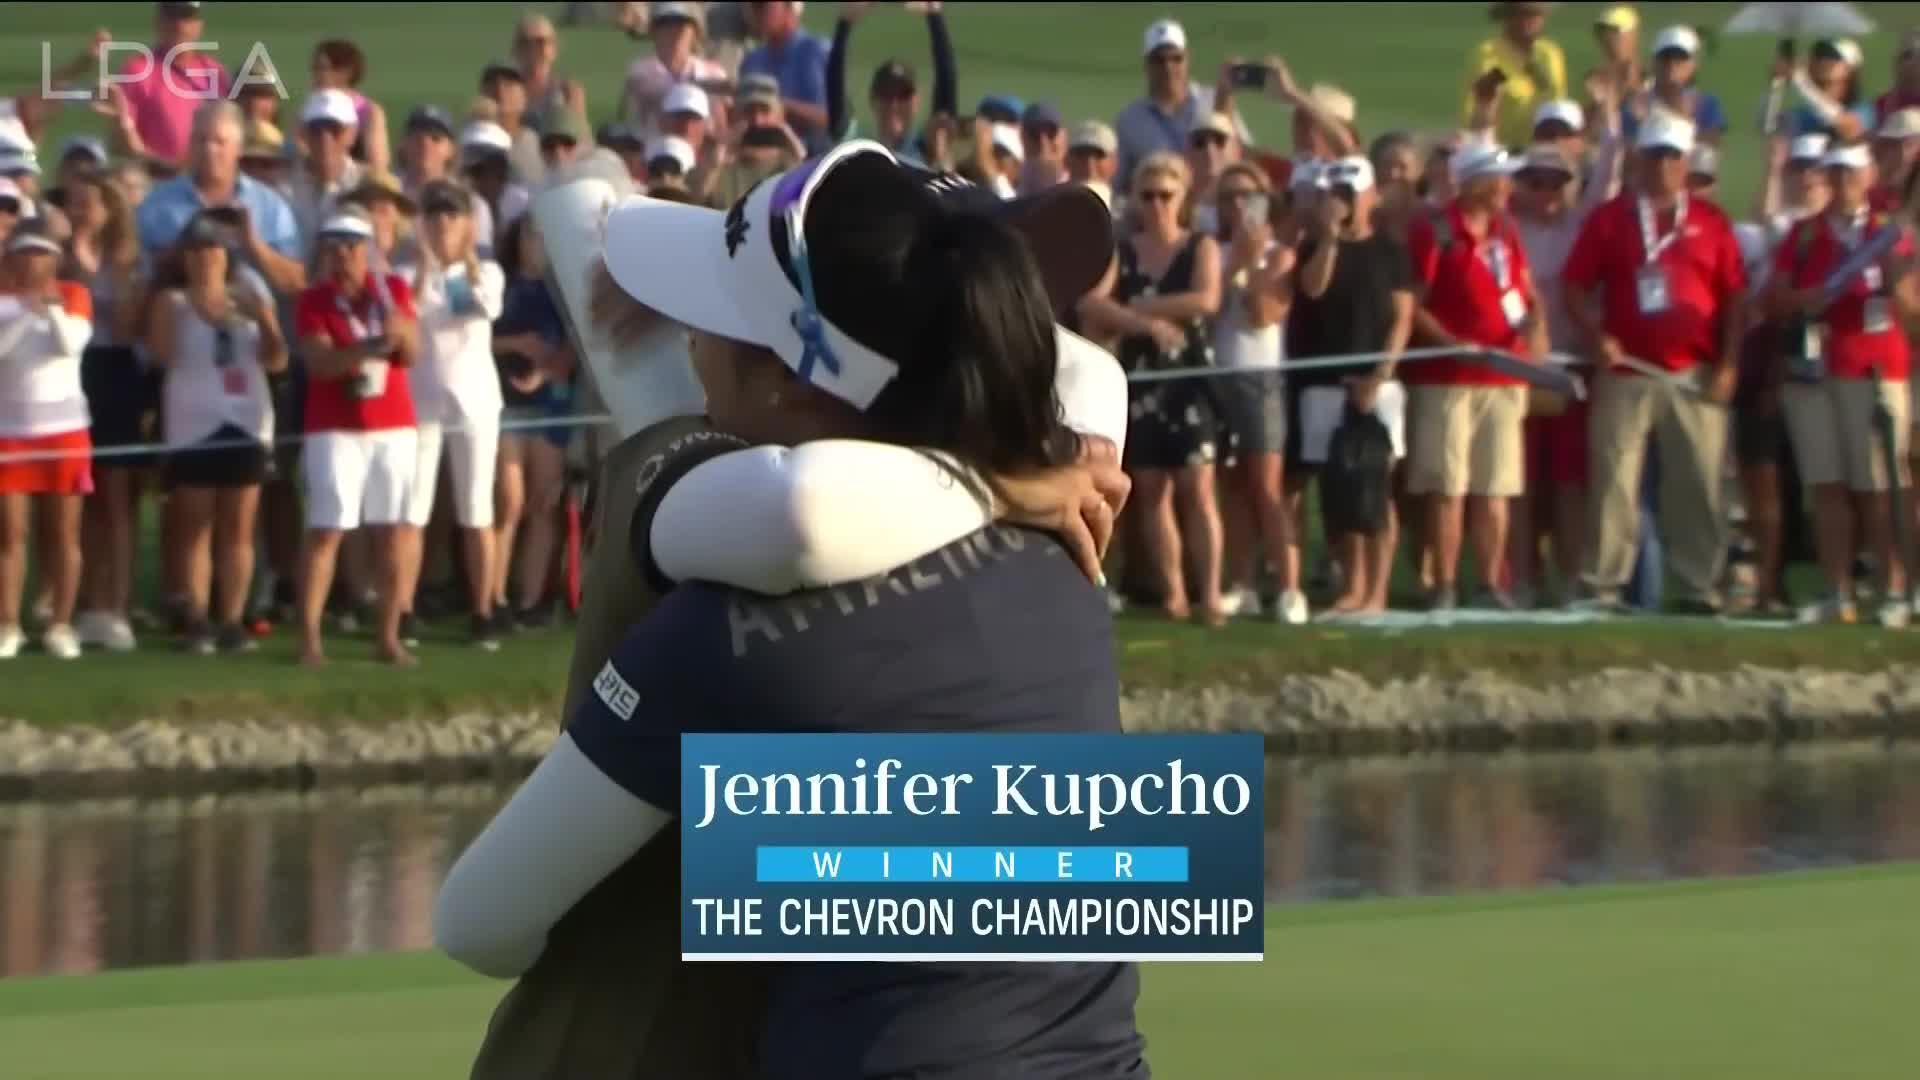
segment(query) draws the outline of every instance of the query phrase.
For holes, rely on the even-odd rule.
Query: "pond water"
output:
[[[1265,795],[1267,893],[1275,904],[1759,873],[1920,857],[1920,749],[1861,744],[1798,749],[1441,757],[1340,762],[1271,761]],[[0,805],[0,977],[233,959],[429,948],[433,902],[443,872],[508,795],[502,787],[389,788],[159,799]]]

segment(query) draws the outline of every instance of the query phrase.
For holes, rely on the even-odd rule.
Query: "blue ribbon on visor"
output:
[[[802,224],[795,216],[789,215],[788,237],[790,246],[790,258],[799,281],[803,305],[790,315],[790,324],[802,341],[803,349],[796,373],[799,378],[811,384],[816,365],[824,366],[830,374],[837,377],[841,374],[842,364],[826,339],[826,325],[817,308]]]

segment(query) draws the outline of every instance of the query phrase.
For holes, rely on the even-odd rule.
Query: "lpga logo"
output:
[[[144,43],[101,40],[89,51],[97,62],[97,78],[92,86],[55,87],[56,83],[76,81],[72,67],[55,69],[50,41],[41,42],[42,74],[41,95],[48,100],[81,101],[111,99],[115,87],[135,86],[158,77],[168,95],[186,100],[209,101],[222,99],[218,63],[194,64],[186,58],[193,53],[219,53],[218,42],[184,42],[169,48],[157,61],[154,51]],[[224,95],[230,101],[250,86],[270,87],[281,100],[289,98],[264,42],[254,42]],[[117,66],[114,57],[123,53],[140,59]]]

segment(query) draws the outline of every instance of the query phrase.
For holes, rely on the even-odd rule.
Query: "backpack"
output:
[[[1360,413],[1348,405],[1341,423],[1330,436],[1327,459],[1320,472],[1320,492],[1325,529],[1329,535],[1376,534],[1385,527],[1391,498],[1390,476],[1394,451],[1391,435],[1384,422],[1370,412]]]

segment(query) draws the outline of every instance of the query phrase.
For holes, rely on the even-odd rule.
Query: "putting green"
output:
[[[1326,904],[1270,911],[1264,964],[1149,966],[1140,1016],[1156,1075],[1169,1078],[1408,1077],[1486,1080],[1588,1077],[1869,1078],[1909,1076],[1920,1055],[1920,1029],[1909,1017],[1920,992],[1920,864],[1709,882],[1422,900]],[[0,981],[0,1043],[9,1080],[97,1080],[271,1076],[285,1079],[423,1080],[462,1077],[488,1010],[502,991],[431,955],[384,955],[158,969],[94,976]]]

